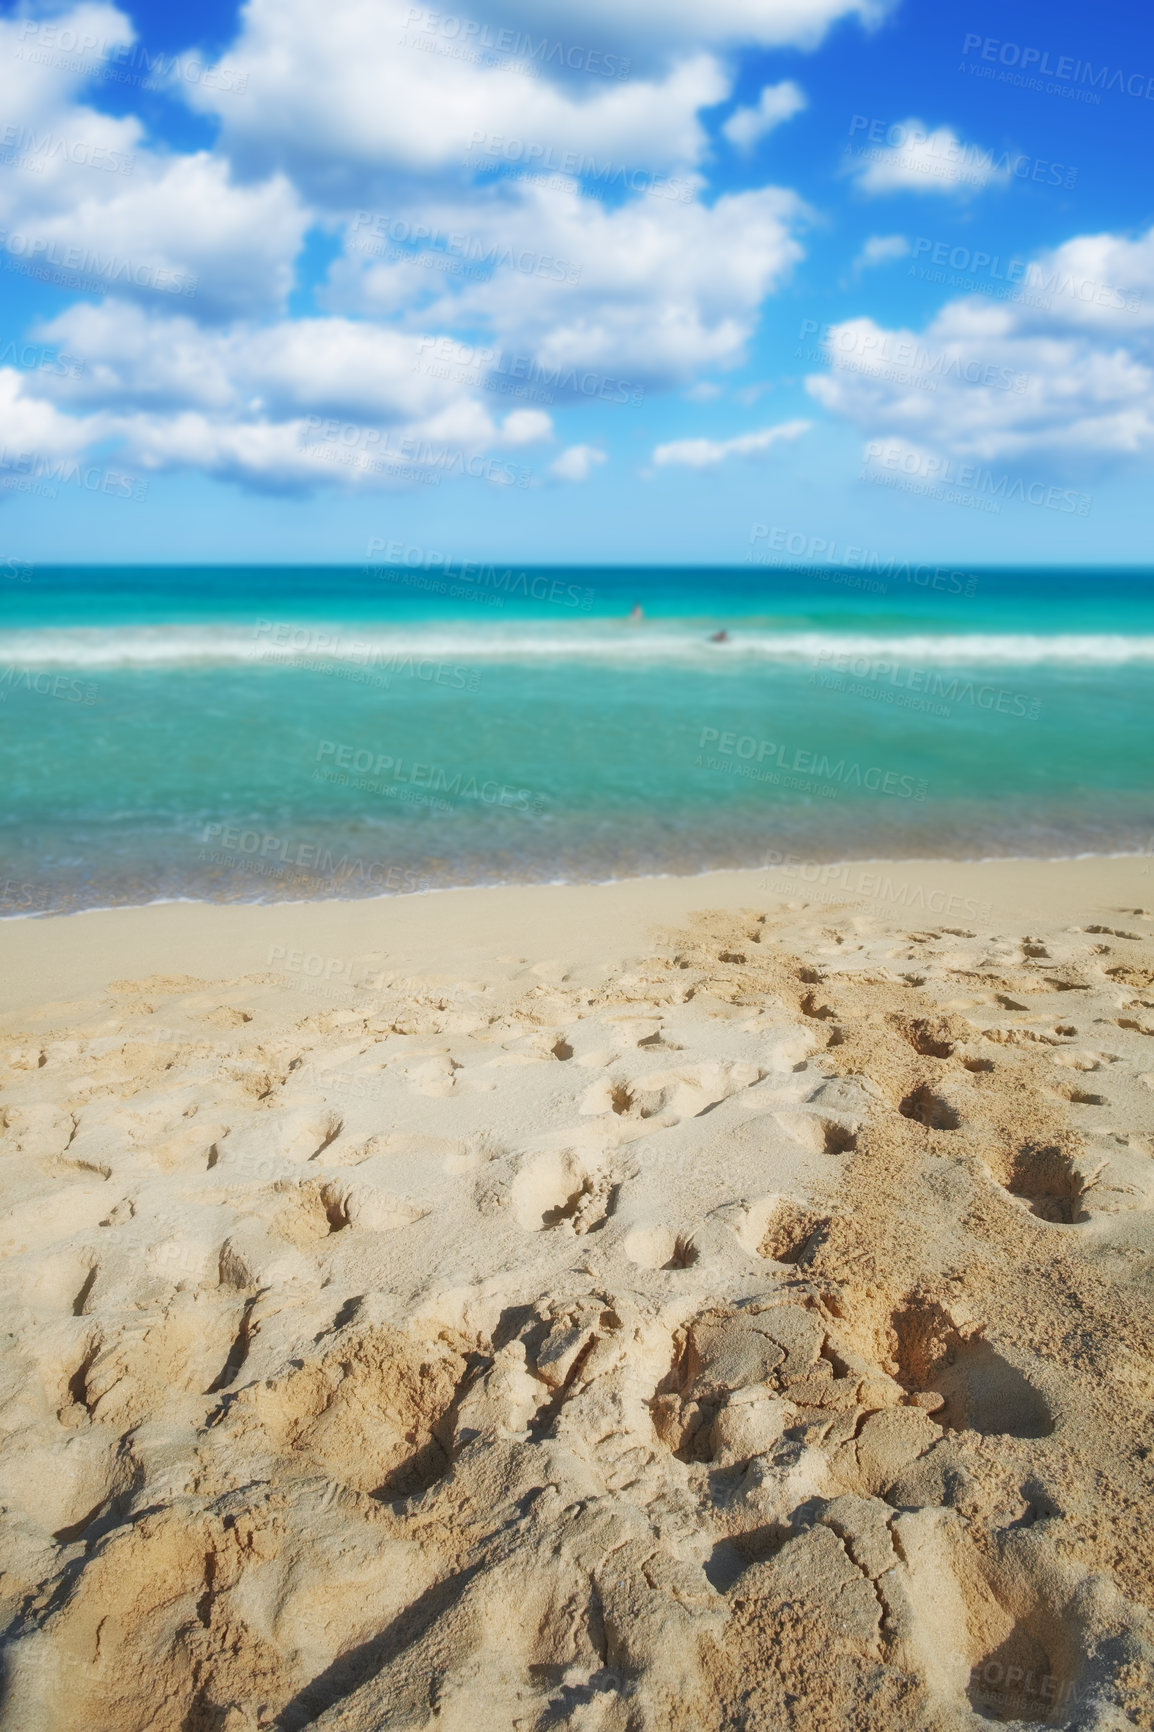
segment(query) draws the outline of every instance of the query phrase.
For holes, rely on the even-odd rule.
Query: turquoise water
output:
[[[14,913],[185,897],[250,900],[358,895],[464,883],[590,879],[801,859],[1140,851],[1154,843],[1150,721],[1154,682],[1154,584],[1151,573],[755,566],[727,570],[453,567],[412,550],[390,566],[351,568],[21,568],[0,572],[0,753],[7,796],[0,840],[0,912]]]

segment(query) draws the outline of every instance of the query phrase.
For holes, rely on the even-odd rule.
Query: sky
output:
[[[394,0],[209,0],[197,6],[84,4],[6,7],[0,22],[0,557],[42,562],[361,562],[396,549],[548,563],[850,563],[862,553],[986,563],[1147,564],[1154,427],[1154,21],[1129,8],[896,0],[487,0],[453,11]]]

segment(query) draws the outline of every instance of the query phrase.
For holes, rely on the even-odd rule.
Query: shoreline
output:
[[[527,950],[532,965],[564,957],[571,962],[611,964],[645,948],[655,930],[707,909],[731,911],[749,905],[855,908],[880,922],[949,919],[997,925],[1033,917],[1049,922],[1154,901],[1154,880],[1149,855],[1119,854],[948,860],[929,858],[859,860],[714,870],[686,876],[654,875],[596,882],[471,886],[371,897],[265,902],[210,902],[183,898],[54,914],[12,915],[0,922],[0,1014],[34,1007],[50,997],[103,990],[112,978],[178,971],[229,977],[268,969],[297,950],[335,965],[384,958],[389,968],[455,970],[466,957],[501,946]]]
[[[753,866],[709,867],[696,872],[654,871],[602,878],[531,880],[506,879],[491,883],[424,884],[416,891],[386,891],[376,895],[220,899],[196,895],[157,896],[146,902],[101,904],[71,909],[38,909],[0,914],[0,929],[7,923],[29,920],[69,919],[84,915],[135,912],[150,908],[188,905],[206,908],[241,907],[261,908],[320,905],[335,902],[392,902],[401,897],[453,894],[466,891],[497,891],[523,889],[600,889],[628,883],[694,880],[736,873],[785,872],[791,868],[772,863]],[[825,861],[793,856],[795,872],[813,869],[823,875],[829,870],[874,867],[896,868],[929,863],[961,868],[1028,862],[1049,865],[1096,860],[1154,860],[1154,853],[1143,850],[1122,849],[1103,853],[1095,851],[1047,855],[981,855],[969,860],[952,856],[852,856]],[[817,883],[818,878],[802,876],[800,882]]]

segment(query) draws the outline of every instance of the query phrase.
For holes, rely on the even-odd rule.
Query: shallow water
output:
[[[0,753],[6,790],[0,877],[3,913],[138,902],[173,896],[244,899],[372,894],[431,885],[609,877],[762,863],[786,852],[808,859],[1138,851],[1154,840],[1150,726],[1154,693],[1154,590],[1149,573],[957,570],[948,567],[667,570],[424,569],[417,568],[37,568],[26,583],[5,582],[0,647]]]

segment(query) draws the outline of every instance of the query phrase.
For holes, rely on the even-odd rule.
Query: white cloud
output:
[[[808,215],[797,195],[773,186],[720,197],[712,205],[644,197],[613,210],[571,185],[558,191],[525,186],[507,189],[488,200],[436,200],[398,212],[401,219],[421,220],[448,241],[456,235],[464,249],[459,259],[442,250],[433,262],[463,269],[435,269],[413,257],[377,262],[348,250],[331,275],[330,305],[352,313],[395,313],[408,306],[410,325],[488,331],[496,348],[528,358],[551,375],[580,368],[590,377],[571,394],[604,401],[629,401],[618,382],[648,386],[683,383],[701,366],[737,364],[756,325],[762,301],[785,280],[803,252],[795,234]],[[496,250],[510,260],[478,283],[464,267]],[[550,260],[571,268],[553,271]]]
[[[541,409],[514,407],[501,424],[492,412],[511,397],[490,387],[537,379],[545,400],[617,404],[637,402],[651,381],[688,380],[699,363],[733,364],[756,322],[762,298],[801,253],[786,221],[799,210],[792,195],[768,189],[721,199],[710,211],[698,205],[646,208],[632,218],[575,195],[544,213],[552,228],[534,230],[518,202],[514,239],[534,234],[539,247],[585,238],[590,292],[575,294],[515,270],[455,293],[442,290],[411,331],[338,315],[257,324],[244,320],[203,329],[189,312],[79,303],[42,326],[40,337],[86,359],[80,377],[47,380],[42,388],[59,403],[113,407],[144,461],[185,459],[263,477],[281,463],[288,477],[314,473],[316,466],[294,456],[296,420],[322,420],[427,435],[432,429],[475,451],[488,439],[499,448],[549,437],[552,422]],[[490,345],[460,345],[450,333],[463,324],[482,328],[487,321],[496,327]],[[710,262],[724,252],[731,267],[719,275]]]
[[[854,263],[855,269],[871,268],[907,256],[911,252],[910,241],[903,235],[869,236]]]
[[[814,46],[837,18],[880,18],[877,0],[723,0],[705,13],[685,0],[556,0],[544,25],[535,0],[495,0],[483,23],[634,60],[628,77],[603,78],[546,60],[538,78],[447,51],[446,15],[390,0],[249,0],[221,64],[248,70],[248,79],[169,83],[195,107],[220,117],[220,140],[211,150],[159,146],[142,120],[92,107],[117,85],[89,78],[90,62],[136,44],[132,21],[115,7],[85,1],[48,19],[0,18],[0,112],[8,123],[67,144],[0,178],[0,262],[83,294],[40,332],[84,360],[79,375],[24,381],[10,404],[22,436],[47,452],[114,440],[146,467],[186,465],[264,485],[398,485],[367,463],[340,475],[321,424],[352,428],[353,443],[440,441],[467,455],[527,451],[554,437],[550,415],[527,403],[635,405],[647,391],[691,385],[698,371],[739,366],[769,297],[803,257],[798,236],[810,213],[792,191],[770,186],[703,200],[710,142],[699,113],[730,99],[734,44]],[[434,244],[373,258],[353,243],[381,217],[463,233],[489,263],[463,274],[440,269]],[[344,249],[307,316],[285,315],[309,228],[344,236]],[[797,85],[783,81],[730,121],[732,137],[752,139],[805,104]],[[606,456],[587,436],[554,459],[557,479],[585,479]],[[462,190],[468,150],[495,168],[555,168],[548,185],[482,171]],[[569,152],[607,166],[602,195],[563,168]],[[446,368],[435,357],[466,331],[470,359]],[[511,389],[526,374],[546,382],[535,395]],[[74,56],[59,52],[64,39],[97,44]],[[117,173],[92,166],[112,156],[127,165]]]
[[[133,461],[148,470],[193,466],[214,475],[274,489],[336,487],[368,491],[406,489],[432,478],[434,484],[468,477],[496,485],[509,485],[511,476],[531,473],[520,463],[509,463],[491,455],[493,449],[521,449],[526,443],[524,426],[499,425],[477,404],[460,403],[420,424],[383,428],[347,423],[333,425],[310,416],[277,421],[259,414],[243,418],[209,416],[193,410],[166,415],[140,413],[122,418],[117,429]]]
[[[127,48],[136,38],[130,18],[110,4],[80,4],[46,19],[24,16],[0,18],[0,108],[6,124],[39,121],[49,112],[71,106],[87,79],[86,65],[92,61],[92,50],[77,53],[77,43],[92,43],[105,52]]]
[[[559,455],[550,467],[549,473],[557,479],[573,482],[583,482],[587,480],[595,467],[608,462],[607,453],[587,443],[569,447]]]
[[[81,293],[93,282],[114,292],[163,303],[194,301],[201,316],[216,317],[242,311],[279,310],[293,284],[293,263],[309,219],[288,182],[280,175],[261,184],[240,186],[231,182],[228,164],[204,151],[160,163],[138,160],[137,173],[130,181],[91,189],[67,210],[49,213],[29,199],[13,221],[63,287],[76,280]],[[15,225],[4,242],[10,254],[14,250]]]
[[[776,443],[798,439],[813,424],[805,420],[795,420],[750,434],[742,435],[723,441],[700,438],[679,440],[657,446],[652,455],[652,462],[658,466],[678,465],[698,469],[716,467],[731,456],[753,458],[764,456]]]
[[[700,41],[725,47],[744,41],[766,47],[816,47],[833,21],[855,15],[868,25],[879,22],[888,7],[868,0],[744,0],[720,0],[706,9],[691,0],[574,0],[552,0],[548,10],[550,33],[587,40],[596,31],[603,41],[634,41],[652,53],[654,44]],[[541,0],[499,0],[486,6],[486,16],[519,21],[539,32],[543,29]]]
[[[82,451],[106,434],[109,426],[107,418],[100,416],[78,418],[62,414],[50,403],[29,394],[29,381],[10,368],[0,368],[0,421],[3,425],[3,443],[9,453],[14,455],[47,456],[72,455]]]
[[[1077,237],[1021,267],[1015,300],[972,295],[947,303],[923,331],[884,328],[868,318],[845,321],[828,334],[829,371],[806,380],[813,398],[875,439],[900,439],[957,455],[987,460],[1029,457],[1063,467],[1154,455],[1154,228],[1135,240],[1107,234]]]
[[[293,283],[293,263],[311,217],[287,179],[279,173],[259,183],[235,181],[227,160],[206,150],[183,154],[151,149],[139,119],[110,117],[76,100],[95,52],[65,53],[55,44],[93,42],[105,53],[133,44],[132,24],[113,7],[82,5],[48,20],[0,20],[0,99],[17,159],[0,180],[0,243],[17,270],[50,274],[57,286],[91,294],[93,285],[115,295],[162,304],[194,300],[200,317],[215,318],[244,311],[279,310]]]
[[[1108,233],[1074,237],[1057,248],[1041,252],[1031,263],[1022,283],[1021,317],[1042,329],[1051,315],[1045,305],[1033,305],[1034,301],[1048,302],[1057,321],[1105,335],[1108,331],[1124,338],[1136,331],[1154,332],[1154,226],[1134,239]]]
[[[456,42],[417,29],[405,32],[412,8],[403,0],[334,0],[320,8],[311,0],[251,0],[242,14],[242,30],[224,60],[259,67],[243,91],[188,86],[189,103],[220,116],[225,148],[251,171],[268,172],[283,165],[316,196],[356,204],[390,184],[383,176],[399,169],[460,172],[468,155],[558,171],[567,151],[636,169],[692,163],[707,144],[696,111],[726,98],[729,79],[714,55],[685,46],[671,64],[625,80],[586,77],[578,88],[491,65]],[[553,18],[549,35],[562,28]]]
[[[421,338],[363,322],[337,318],[285,320],[264,327],[244,323],[204,330],[188,314],[170,315],[107,303],[95,306],[80,303],[39,328],[39,337],[85,359],[85,369],[75,378],[46,380],[45,385],[57,398],[150,408],[185,407],[215,412],[268,412],[277,417],[309,412],[379,425],[424,420],[466,396],[457,384],[436,378],[418,366],[423,353]]]
[[[512,409],[499,418],[476,394],[417,370],[420,338],[339,319],[283,321],[274,326],[201,330],[188,316],[165,317],[108,304],[75,307],[39,328],[39,340],[86,359],[77,377],[37,376],[37,386],[57,402],[23,400],[17,422],[31,450],[77,449],[99,437],[115,437],[134,462],[152,470],[182,465],[264,486],[320,486],[393,487],[406,484],[406,469],[431,467],[450,480],[485,452],[518,451],[553,438],[552,419],[541,410]],[[102,412],[87,417],[63,415],[55,403],[74,408],[99,403]]]
[[[870,24],[884,14],[889,0],[726,0],[704,9],[691,0],[554,0],[543,17],[539,0],[488,0],[481,12],[424,7],[394,0],[248,0],[237,39],[223,61],[259,68],[244,91],[191,85],[186,93],[193,105],[219,113],[228,147],[256,166],[291,165],[301,184],[351,187],[390,164],[429,169],[459,165],[470,141],[498,135],[530,145],[609,156],[637,167],[692,162],[706,147],[696,110],[726,98],[729,80],[713,52],[742,43],[813,48],[836,20],[853,15]],[[569,69],[607,66],[618,72],[628,58],[628,77],[602,77]],[[509,66],[531,65],[541,76],[528,78]]]
[[[789,79],[776,85],[763,87],[758,103],[752,107],[738,109],[723,125],[722,132],[738,149],[749,150],[763,136],[807,107],[807,98],[798,85]]]
[[[883,129],[877,128],[881,141],[873,137],[874,130],[861,116],[854,120],[862,119],[862,127],[852,133],[845,155],[846,168],[860,189],[871,196],[903,191],[965,197],[983,190],[991,184],[1004,184],[1010,179],[1010,159],[996,160],[993,151],[962,141],[949,125],[930,130],[922,120],[912,117]]]
[[[521,446],[537,443],[552,436],[552,422],[550,416],[538,410],[514,410],[507,415],[503,424],[501,443],[511,446]]]
[[[571,150],[640,169],[692,164],[708,147],[697,111],[727,99],[731,78],[718,54],[740,43],[814,48],[835,20],[855,16],[869,25],[882,17],[891,0],[726,0],[704,9],[692,0],[556,0],[543,12],[538,0],[487,0],[481,11],[414,6],[401,0],[249,0],[223,63],[258,68],[243,91],[191,85],[187,100],[220,116],[226,148],[250,171],[287,167],[310,194],[359,202],[386,169],[459,170],[466,152],[500,137],[503,149],[551,153],[543,166],[555,172],[558,157]],[[596,76],[609,63],[618,76]]]

